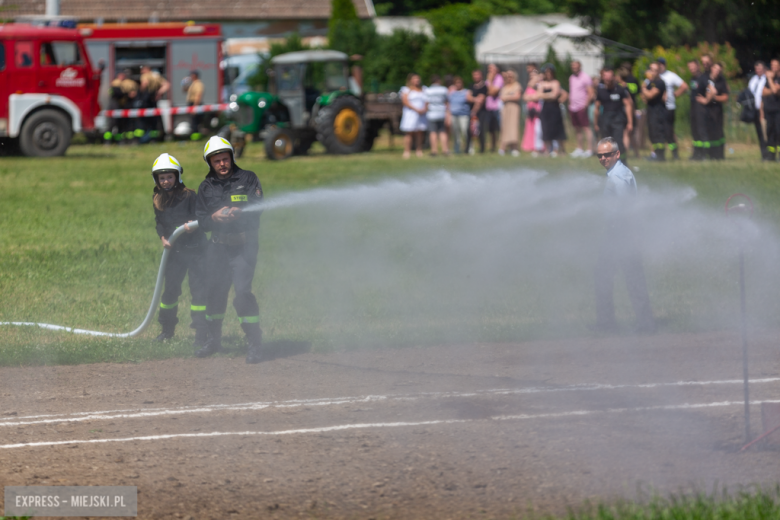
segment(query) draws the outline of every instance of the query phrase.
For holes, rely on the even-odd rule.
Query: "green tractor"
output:
[[[278,55],[271,60],[273,67],[272,81],[273,93],[249,91],[231,98],[229,113],[233,119],[230,132],[221,133],[223,137],[229,137],[235,146],[237,155],[241,155],[248,134],[264,140],[266,155],[273,160],[283,160],[295,155],[305,155],[315,141],[319,141],[331,154],[351,154],[370,150],[381,126],[390,120],[397,129],[395,118],[386,116],[387,108],[375,117],[366,112],[359,85],[349,75],[348,56],[341,52],[330,50],[309,50]],[[398,109],[391,112],[400,114],[400,103]]]

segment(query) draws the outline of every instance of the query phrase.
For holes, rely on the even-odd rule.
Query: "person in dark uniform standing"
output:
[[[638,80],[631,72],[632,68],[630,62],[624,62],[619,69],[619,75],[620,79],[619,83],[627,89],[631,97],[632,104],[631,117],[631,126],[632,130],[626,132],[626,140],[628,143],[623,145],[627,148],[629,145],[633,150],[635,159],[639,157],[639,143],[636,142],[635,136],[637,132],[636,125],[636,116],[637,102],[636,98],[640,91],[640,85]]]
[[[617,141],[622,156],[626,157],[626,151],[624,143],[624,130],[632,131],[632,102],[628,90],[618,84],[615,79],[614,70],[610,67],[605,67],[602,71],[603,83],[599,84],[596,93],[594,116],[594,129],[599,132],[602,138],[612,137]],[[603,107],[603,114],[600,114],[600,107]],[[622,162],[627,165],[625,157]]]
[[[233,148],[227,140],[216,136],[210,138],[205,147],[203,157],[209,167],[209,172],[199,188],[196,209],[196,214],[200,227],[212,235],[205,255],[209,292],[205,314],[209,325],[209,342],[196,353],[196,357],[207,357],[221,350],[222,325],[225,315],[231,285],[236,289],[233,304],[248,342],[246,363],[257,363],[263,360],[261,351],[262,333],[259,324],[259,306],[251,288],[257,261],[260,211],[244,212],[246,208],[261,201],[263,197],[262,187],[255,173],[241,169],[235,164]]]
[[[708,127],[710,123],[706,99],[710,80],[710,76],[713,60],[709,54],[705,54],[701,58],[702,71],[697,81],[697,88],[694,97],[698,106],[696,113],[697,119],[697,124],[701,138],[700,145],[700,158],[703,159],[710,155],[709,147],[711,147],[710,138],[712,130]]]
[[[770,64],[771,68],[766,73],[766,84],[764,85],[762,103],[764,116],[766,123],[766,132],[767,134],[765,159],[775,161],[780,150],[780,62],[777,60],[772,60]]]
[[[699,91],[699,85],[702,74],[701,69],[697,60],[693,59],[688,62],[687,66],[691,75],[691,79],[689,83],[690,103],[690,111],[689,116],[691,128],[691,133],[693,149],[692,155],[690,161],[699,161],[704,159],[703,136],[704,135],[701,129],[702,119],[699,113],[703,109],[696,99]]]
[[[642,97],[647,106],[647,114],[650,139],[654,152],[648,159],[659,161],[665,161],[665,133],[667,117],[665,104],[666,96],[666,87],[663,81],[659,77],[659,64],[655,62],[651,63],[646,73],[646,78],[641,87]]]
[[[184,278],[187,274],[191,296],[191,327],[196,329],[195,346],[202,346],[206,344],[207,337],[206,310],[206,283],[204,278],[203,263],[206,244],[206,235],[201,229],[191,230],[186,225],[196,219],[195,210],[197,194],[182,183],[183,168],[173,156],[163,152],[153,163],[152,173],[155,183],[153,202],[157,232],[164,247],[170,251],[164,274],[165,280],[164,291],[161,298],[158,320],[162,327],[162,332],[157,336],[156,341],[164,341],[173,337],[177,323],[178,303]],[[183,224],[188,234],[181,237],[171,245],[168,240],[173,232]]]
[[[723,104],[727,102],[729,95],[728,85],[722,73],[723,67],[721,63],[713,63],[710,67],[710,74],[706,77],[702,75],[702,79],[707,81],[704,94],[697,94],[697,100],[704,108],[704,128],[707,138],[703,146],[711,159],[721,160],[725,158],[724,152],[725,144],[724,123]],[[699,85],[699,92],[703,87]]]
[[[621,162],[618,142],[610,137],[600,140],[597,146],[597,155],[600,163],[607,171],[607,180],[604,192],[606,212],[605,217],[605,227],[595,273],[596,306],[597,318],[595,330],[599,332],[614,332],[617,328],[614,305],[614,276],[618,269],[623,270],[630,299],[635,312],[636,322],[635,331],[639,333],[653,333],[657,329],[650,303],[638,240],[634,212],[637,188],[635,179],[630,169]]]

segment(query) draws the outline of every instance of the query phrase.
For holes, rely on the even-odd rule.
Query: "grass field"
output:
[[[169,143],[134,147],[72,146],[65,158],[39,159],[4,156],[0,162],[0,297],[0,321],[36,321],[111,332],[126,332],[138,326],[147,310],[161,252],[151,208],[152,181],[149,168],[158,153],[168,151],[183,161],[185,182],[195,189],[207,170],[201,156],[202,143]],[[316,349],[367,344],[400,346],[421,341],[496,340],[522,339],[547,334],[550,328],[534,328],[533,323],[513,322],[512,317],[534,307],[533,301],[507,301],[476,316],[467,336],[442,335],[452,317],[434,313],[422,320],[417,307],[410,309],[423,333],[409,334],[401,316],[383,313],[383,291],[375,287],[355,299],[362,308],[350,315],[352,320],[371,322],[371,327],[352,330],[341,321],[337,332],[328,328],[329,310],[301,304],[309,290],[316,292],[317,277],[329,275],[314,261],[307,265],[311,272],[299,273],[294,265],[280,265],[280,254],[293,242],[311,239],[297,211],[287,210],[262,215],[261,256],[255,282],[261,305],[261,321],[267,339],[300,339],[313,341]],[[260,144],[251,144],[240,166],[257,172],[268,198],[312,189],[420,177],[441,169],[480,176],[490,171],[529,168],[548,172],[551,178],[562,179],[573,170],[604,174],[596,160],[511,158],[494,155],[401,160],[398,139],[394,150],[383,143],[372,153],[346,157],[326,156],[316,148],[310,156],[283,162],[266,161]],[[759,162],[755,149],[737,146],[723,163],[691,163],[684,161],[659,165],[635,160],[639,182],[648,186],[689,185],[697,191],[697,202],[716,211],[731,193],[742,192],[754,197],[757,215],[773,227],[780,223],[780,165]],[[149,341],[159,332],[156,323],[137,339],[102,339],[21,327],[0,327],[0,365],[88,363],[102,361],[127,361],[192,355],[189,316],[181,310],[177,339],[163,345]],[[593,310],[584,304],[573,308],[566,334],[584,334]],[[243,350],[243,341],[231,306],[226,321],[226,344],[235,355]],[[296,294],[286,294],[278,280],[298,280],[290,285]],[[371,234],[377,227],[367,218],[359,232]],[[681,331],[690,325],[681,320],[669,326]],[[185,288],[182,308],[188,307],[189,297]],[[415,278],[409,277],[410,294],[414,292]],[[322,305],[324,296],[319,293],[316,303]]]

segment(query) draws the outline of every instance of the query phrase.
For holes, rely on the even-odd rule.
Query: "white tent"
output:
[[[541,65],[546,59],[550,46],[554,50],[558,59],[562,60],[569,56],[580,61],[584,72],[590,75],[597,75],[604,63],[605,47],[608,56],[635,56],[643,54],[643,51],[607,40],[594,34],[588,29],[580,26],[577,20],[558,14],[533,16],[494,16],[478,30],[475,49],[477,61],[481,63],[494,63],[508,65],[535,62]]]
[[[558,58],[562,60],[568,55],[582,63],[584,72],[590,75],[597,74],[603,64],[603,46],[600,42],[589,39],[592,32],[576,24],[576,20],[560,15],[548,15],[544,16],[493,16],[478,32],[476,46],[476,59],[481,63],[513,64],[535,62],[541,65],[546,59],[549,47],[553,48]]]

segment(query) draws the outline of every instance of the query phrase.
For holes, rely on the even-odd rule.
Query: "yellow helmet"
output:
[[[152,168],[152,173],[155,183],[159,184],[158,181],[157,174],[162,173],[176,173],[177,177],[178,183],[182,183],[182,179],[183,169],[178,160],[174,157],[167,153],[163,153],[154,161]]]
[[[209,157],[218,153],[226,152],[230,152],[232,157],[235,158],[234,150],[229,141],[219,136],[214,136],[209,139],[204,148],[203,156],[204,160],[210,166],[208,159]]]

